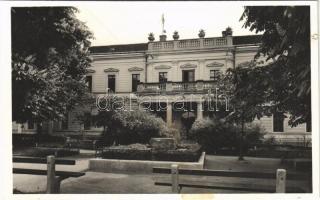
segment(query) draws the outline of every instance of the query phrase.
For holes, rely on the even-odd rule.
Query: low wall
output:
[[[205,156],[205,152],[203,152],[200,157],[198,161],[199,162],[178,162],[164,161],[132,160],[107,159],[102,159],[98,158],[89,160],[89,171],[99,172],[112,173],[152,173],[152,168],[155,167],[162,167],[171,168],[171,164],[175,164],[179,165],[179,168],[190,169],[203,169],[204,165]]]

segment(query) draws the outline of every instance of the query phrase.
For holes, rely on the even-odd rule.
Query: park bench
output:
[[[286,180],[302,180],[306,179],[305,175],[300,173],[300,174],[297,173],[287,174],[285,169],[279,169],[274,173],[259,172],[237,171],[220,170],[192,169],[179,169],[178,165],[172,165],[171,168],[167,168],[159,167],[153,168],[153,173],[162,174],[171,174],[171,181],[169,180],[155,181],[155,185],[164,186],[172,186],[172,193],[180,193],[182,187],[202,188],[209,189],[218,189],[227,190],[246,191],[254,192],[273,193],[281,193],[292,192],[296,193],[305,192],[307,191],[297,187],[290,187],[286,186]],[[179,175],[206,176],[226,177],[249,178],[274,179],[276,180],[276,184],[275,188],[268,188],[265,186],[259,185],[255,183],[253,184],[235,184],[234,186],[227,183],[208,183],[193,181],[179,181]]]
[[[13,158],[13,162],[18,163],[30,163],[43,164],[47,163],[47,169],[44,170],[40,169],[33,169],[17,168],[13,168],[13,173],[16,174],[42,175],[47,175],[47,186],[46,193],[60,193],[60,187],[61,181],[70,177],[80,177],[86,174],[84,172],[62,171],[57,171],[55,170],[55,166],[56,164],[63,165],[75,165],[75,160],[61,159],[57,159],[56,160],[54,156],[47,156],[47,158],[31,157],[22,157],[14,156]]]

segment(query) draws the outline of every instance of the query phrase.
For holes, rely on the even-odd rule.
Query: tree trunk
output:
[[[239,155],[238,160],[240,161],[244,160],[243,153],[243,144],[244,128],[244,122],[242,119],[241,126],[240,140],[239,143]]]
[[[41,142],[40,139],[42,132],[42,124],[38,122],[36,125],[37,127],[35,139],[36,146]]]

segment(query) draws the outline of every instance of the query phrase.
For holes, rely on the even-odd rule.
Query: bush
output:
[[[177,145],[177,149],[173,150],[159,151],[152,151],[152,156],[153,160],[167,161],[171,161],[190,162],[197,162],[199,159],[201,155],[201,147],[200,145],[195,143],[196,144],[179,144]]]
[[[164,121],[163,120],[148,112],[140,110],[137,110],[133,112],[123,111],[119,111],[114,113],[111,119],[112,121],[106,131],[104,135],[105,137],[109,137],[117,144],[123,144],[142,143],[147,144],[152,137],[162,137],[167,135],[168,130]]]
[[[265,133],[266,135],[265,129],[260,126],[260,125],[253,123],[248,123],[250,124],[246,124],[245,129],[244,145],[244,149],[247,151],[249,148],[253,148],[255,146],[260,146],[262,143],[263,145],[264,137]]]
[[[108,147],[103,149],[102,153],[102,157],[106,159],[115,159],[134,160],[151,160],[151,148],[144,144],[140,144],[136,143],[137,144],[125,145],[114,146]]]
[[[45,157],[50,155],[54,155],[58,157],[63,157],[67,156],[78,155],[79,154],[79,150],[77,149],[59,148],[38,147],[34,147],[29,149],[28,149],[23,152],[17,155],[23,156],[40,157]]]
[[[103,149],[101,156],[106,159],[113,159],[136,160],[145,160],[168,161],[172,161],[191,162],[199,161],[198,160],[201,154],[201,149],[199,145],[186,145],[182,148],[173,150],[159,151],[152,150],[149,146],[142,144],[133,144],[131,145],[126,145],[114,146],[108,147]]]
[[[195,121],[190,131],[191,137],[199,143],[207,153],[215,153],[223,151],[228,151],[230,155],[230,151],[235,152],[239,150],[240,134],[241,128],[233,124],[228,123],[223,120],[206,118],[204,119]],[[247,124],[245,127],[245,135],[243,139],[243,148],[246,152],[249,148],[261,143],[263,138],[264,131],[259,125],[255,124]]]
[[[159,151],[153,151],[152,154],[152,160],[163,161],[171,161],[188,162],[194,162],[198,161],[201,154],[202,153],[198,150],[182,150],[176,149],[178,150]]]
[[[179,130],[174,128],[169,128],[167,133],[164,135],[167,135],[167,137],[170,137],[175,139],[176,143],[179,143],[181,139]]]
[[[36,138],[34,134],[12,134],[12,143],[14,148],[29,147],[34,146],[36,142]]]

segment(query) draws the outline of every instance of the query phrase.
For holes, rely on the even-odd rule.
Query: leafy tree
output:
[[[159,137],[164,136],[168,132],[166,124],[162,119],[152,114],[147,111],[142,110],[130,111],[124,111],[122,110],[115,113],[112,117],[112,127],[108,127],[110,131],[113,131],[117,144],[141,143],[148,143],[152,137]]]
[[[228,122],[220,118],[215,117],[211,118],[207,118],[196,120],[193,124],[190,132],[193,139],[195,139],[202,147],[206,152],[211,153],[216,153],[223,149],[227,149],[232,151],[239,149],[239,144],[240,138],[237,133],[239,128],[236,124]],[[251,147],[260,143],[262,143],[263,136],[265,133],[263,129],[257,124],[253,124],[247,123],[244,128],[245,132],[247,133],[243,139],[243,149],[247,150]]]
[[[155,116],[147,111],[137,110],[134,111],[118,110],[113,111],[103,111],[95,117],[106,126],[106,128],[103,134],[103,139],[105,144],[110,144],[110,139],[116,144],[121,144],[144,143],[148,143],[152,137],[160,137],[166,135],[168,132],[165,122],[160,118]]]
[[[230,108],[232,111],[226,116],[226,120],[233,123],[237,124],[240,128],[239,153],[239,160],[243,160],[243,138],[246,137],[245,128],[245,124],[251,122],[255,119],[259,119],[263,116],[270,116],[272,112],[272,105],[267,101],[271,98],[267,95],[270,91],[266,90],[268,88],[264,87],[269,83],[264,79],[268,79],[268,74],[260,67],[256,67],[256,62],[254,61],[239,64],[236,68],[228,69],[226,77],[224,75],[223,81],[227,87],[224,88],[230,100]]]
[[[258,33],[262,32],[262,43],[256,55],[256,59],[263,56],[272,61],[262,67],[259,67],[261,77],[252,77],[255,79],[259,79],[265,82],[265,86],[261,87],[251,80],[245,80],[251,82],[250,87],[259,90],[263,90],[269,93],[265,103],[272,103],[275,110],[286,112],[290,114],[289,124],[294,126],[311,120],[311,105],[310,50],[310,8],[307,6],[249,6],[244,9],[243,16],[239,19],[244,21],[244,27],[249,29]]]
[[[77,109],[77,119],[83,123],[87,120],[89,120],[99,127],[103,127],[102,138],[98,145],[104,146],[114,144],[123,144],[144,143],[148,143],[151,137],[159,137],[170,134],[170,132],[165,123],[162,119],[146,111],[138,110],[131,111],[128,107],[129,101],[129,97],[121,97],[114,95],[107,95],[98,99],[92,98],[88,98],[82,109]],[[94,109],[98,109],[96,114],[92,115],[92,108]],[[98,106],[97,108],[93,108],[92,105]]]
[[[75,17],[76,8],[70,7],[15,7],[11,9],[12,29],[12,112],[13,116],[12,120],[22,123],[28,120],[32,120],[38,122],[63,118],[66,112],[75,106],[79,102],[86,92],[85,79],[86,70],[90,65],[89,50],[90,43],[89,39],[92,38],[92,34],[84,24]]]

